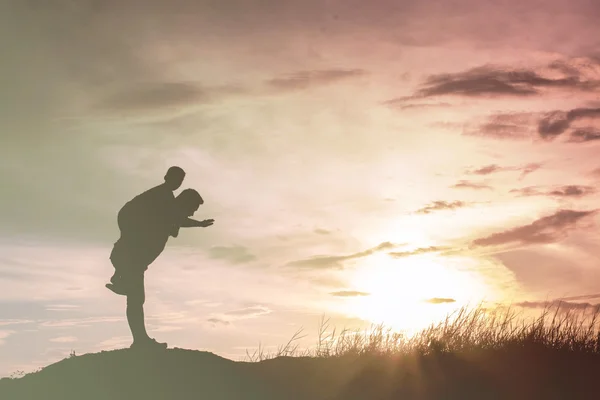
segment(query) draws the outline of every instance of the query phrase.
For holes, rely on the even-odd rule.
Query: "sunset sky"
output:
[[[283,345],[302,326],[311,345],[323,315],[339,328],[383,323],[397,330],[415,331],[468,303],[516,304],[531,311],[564,297],[574,309],[600,301],[599,194],[600,172],[600,3],[588,0],[504,1],[305,0],[299,1],[93,0],[39,2],[8,0],[0,3],[1,80],[0,106],[0,377],[18,370],[32,371],[69,355],[128,347],[132,341],[125,318],[125,300],[103,287],[113,272],[108,256],[117,237],[116,212],[135,195],[160,183],[168,166],[178,165],[188,173],[181,188],[196,188],[206,201],[194,218],[215,218],[215,226],[183,230],[146,273],[146,317],[150,335],[177,347],[205,350],[236,360],[255,347]]]

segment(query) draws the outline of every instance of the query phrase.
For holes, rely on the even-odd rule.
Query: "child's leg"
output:
[[[110,282],[113,284],[118,284],[121,279],[121,275],[118,273],[116,269],[112,277],[111,275]]]
[[[110,257],[111,262],[115,270],[114,273],[110,279],[110,283],[104,285],[110,290],[117,294],[124,295],[126,294],[126,290],[123,286],[122,277],[124,269],[129,267],[127,264],[129,260],[126,256],[127,255],[122,248],[118,248],[116,243],[114,247]]]

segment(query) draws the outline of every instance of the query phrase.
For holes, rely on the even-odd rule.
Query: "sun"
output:
[[[351,278],[351,286],[365,295],[346,299],[343,306],[346,315],[367,320],[410,335],[423,329],[433,323],[441,320],[454,311],[462,307],[480,302],[493,296],[493,290],[473,270],[463,267],[465,260],[453,259],[431,254],[395,259],[385,254],[378,254],[365,260],[364,264],[359,266]]]

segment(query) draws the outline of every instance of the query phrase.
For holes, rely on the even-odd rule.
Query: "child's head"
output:
[[[175,166],[171,166],[168,170],[164,178],[166,185],[173,191],[178,189],[181,185],[185,177],[185,173],[182,168]]]
[[[177,207],[183,214],[187,216],[191,216],[198,210],[199,206],[203,204],[203,199],[197,191],[193,189],[185,189],[176,197],[176,201]]]

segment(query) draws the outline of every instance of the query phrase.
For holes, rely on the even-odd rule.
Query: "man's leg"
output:
[[[145,302],[144,271],[137,271],[127,274],[127,308],[126,313],[128,322],[134,341],[131,347],[144,346],[156,346],[166,348],[167,343],[159,343],[149,337],[146,330],[145,325],[144,311],[143,306]]]
[[[128,322],[134,341],[143,341],[149,339],[145,327],[143,305],[145,302],[144,277],[144,271],[131,271],[125,275],[122,283],[127,285],[127,306],[126,313]]]

